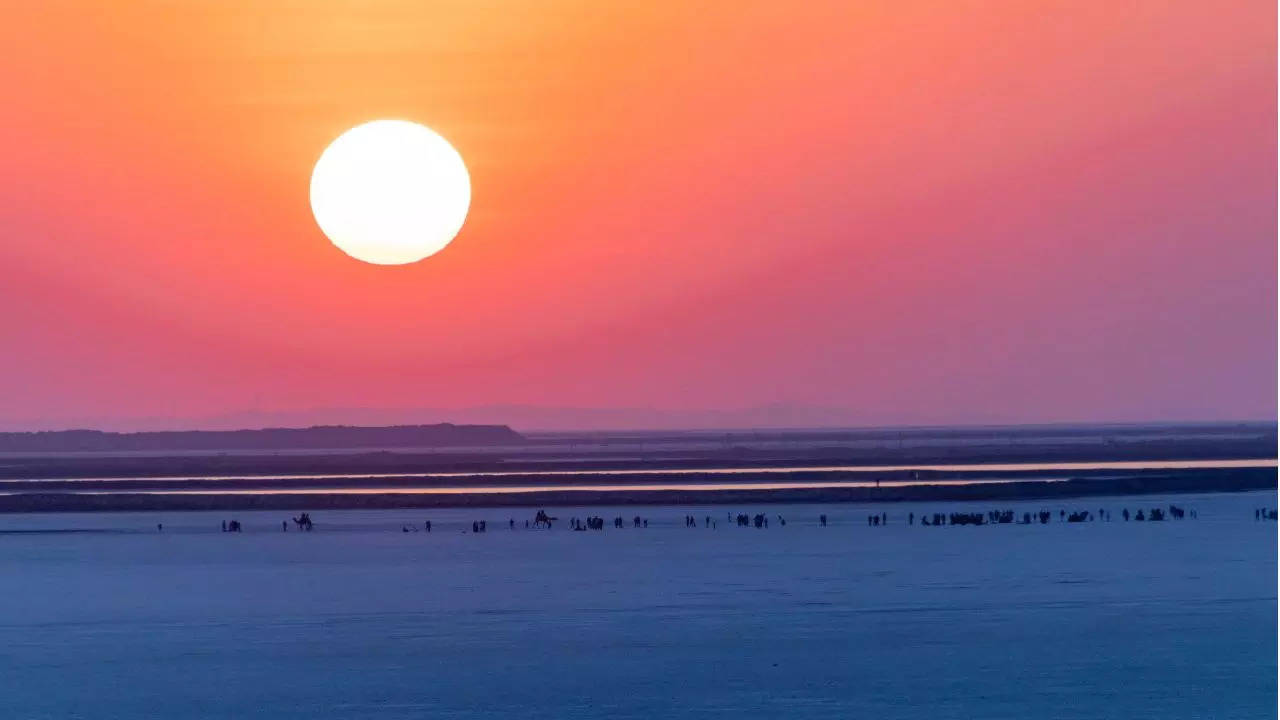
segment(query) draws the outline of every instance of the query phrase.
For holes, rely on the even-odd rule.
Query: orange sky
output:
[[[1276,23],[1274,3],[1044,1],[604,3],[566,0],[90,2],[48,0],[0,9],[3,82],[0,277],[0,426],[23,427],[337,407],[462,408],[493,404],[691,410],[779,404],[833,408],[841,421],[857,424],[1274,418],[1276,410]],[[314,226],[306,196],[311,167],[327,143],[348,127],[383,116],[411,119],[436,129],[458,147],[473,175],[473,208],[461,235],[440,255],[404,268],[366,265],[341,254]]]

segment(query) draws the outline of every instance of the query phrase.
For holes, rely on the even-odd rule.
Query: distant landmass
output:
[[[168,431],[123,433],[92,430],[78,430],[0,433],[0,452],[73,452],[247,450],[300,450],[502,445],[524,443],[525,437],[504,425],[460,425],[443,423],[427,425],[403,425],[379,427],[366,427],[337,425],[300,428],[277,428],[219,431]]]
[[[69,428],[92,428],[115,432],[226,430],[328,426],[384,427],[453,423],[463,425],[504,425],[525,432],[622,432],[664,430],[680,431],[695,430],[866,429],[917,427],[1003,427],[1045,425],[1155,425],[1268,423],[1275,427],[1275,417],[1246,418],[1191,414],[1141,418],[1110,416],[1038,419],[1031,417],[980,414],[975,410],[963,421],[949,415],[887,415],[855,408],[781,404],[713,409],[666,409],[654,407],[588,407],[505,404],[458,407],[319,407],[291,410],[257,410],[194,416],[141,416],[3,417],[5,408],[0,408],[0,432],[60,431]]]

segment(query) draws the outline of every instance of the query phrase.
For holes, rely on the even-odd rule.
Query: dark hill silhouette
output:
[[[330,426],[223,431],[171,431],[120,433],[86,430],[0,433],[0,452],[70,452],[272,450],[466,446],[517,444],[525,441],[524,437],[505,425],[457,425],[445,423],[430,425],[410,425],[378,427]]]

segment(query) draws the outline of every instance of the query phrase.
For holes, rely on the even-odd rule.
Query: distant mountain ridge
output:
[[[157,431],[124,433],[93,430],[74,430],[0,433],[0,452],[93,452],[138,451],[345,449],[354,448],[469,446],[515,444],[525,442],[525,437],[505,425],[460,425],[441,423],[428,425],[401,425],[376,427],[329,425],[300,428],[277,428],[234,430]]]

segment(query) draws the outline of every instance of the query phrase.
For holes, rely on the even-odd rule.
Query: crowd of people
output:
[[[994,509],[984,512],[957,512],[922,514],[919,518],[921,526],[1016,524],[1020,525],[1047,524],[1054,520],[1054,512],[1047,510],[1017,514],[1013,509]],[[1170,504],[1167,508],[1153,507],[1148,509],[1138,508],[1132,514],[1128,508],[1121,509],[1122,521],[1157,522],[1172,519],[1196,518],[1196,511]],[[1111,511],[1100,507],[1096,512],[1090,509],[1058,510],[1057,521],[1067,523],[1077,523],[1113,520]],[[770,524],[769,514],[763,513],[750,514],[726,512],[726,521],[738,527],[768,528]],[[577,531],[604,530],[606,520],[602,517],[589,516],[583,520],[573,517],[568,520],[568,529]],[[686,514],[683,518],[684,527],[715,529],[719,523],[711,515],[704,516],[700,522],[696,516]],[[866,516],[867,525],[875,527],[888,525],[890,519],[887,511]],[[531,527],[552,529],[554,519],[540,509]],[[636,515],[631,522],[633,528],[648,527],[649,520]],[[621,515],[611,521],[615,529],[625,528],[627,523]],[[906,525],[915,525],[917,517],[914,511],[906,514]],[[783,528],[788,522],[781,514],[775,514],[775,523]],[[1267,510],[1259,509],[1255,511],[1255,519],[1268,519]],[[818,526],[826,527],[829,519],[825,513],[818,516]],[[510,519],[509,528],[516,529],[515,519]],[[1271,510],[1269,519],[1276,520],[1276,511]],[[524,528],[531,528],[530,521],[525,521]]]
[[[1023,512],[1020,517],[1011,509],[982,512],[950,513],[936,513],[921,516],[920,524],[924,526],[958,525],[1017,524],[1023,525],[1047,524],[1053,520],[1052,511],[1042,509],[1036,512]],[[1196,511],[1169,504],[1168,510],[1156,507],[1145,511],[1140,508],[1132,515],[1126,507],[1121,514],[1124,521],[1162,521],[1168,518],[1175,519],[1196,518]],[[1057,516],[1058,522],[1075,523],[1112,520],[1112,513],[1103,507],[1095,512],[1089,509],[1059,510]],[[914,524],[914,513],[908,513],[908,524]]]
[[[1020,525],[1047,524],[1055,519],[1055,513],[1046,509],[1018,514],[1013,509],[993,509],[983,512],[936,512],[918,515],[913,510],[905,515],[906,524],[933,527],[949,525],[953,526],[1015,524]],[[1197,518],[1197,511],[1171,504],[1166,507],[1137,508],[1131,512],[1129,508],[1121,508],[1120,516],[1123,522],[1157,522]],[[1063,523],[1110,522],[1113,518],[1110,509],[1058,509],[1055,520]],[[754,514],[726,512],[726,521],[734,526],[767,529],[770,525],[769,515],[763,512]],[[584,518],[570,517],[565,526],[572,531],[603,531],[607,520],[600,516],[588,516]],[[558,519],[539,509],[533,519],[522,522],[525,529],[553,529]],[[609,521],[615,529],[633,528],[640,529],[649,527],[649,519],[637,515],[628,520],[620,515]],[[693,515],[684,515],[685,528],[717,529],[718,521],[709,514],[700,519]],[[865,516],[868,526],[877,527],[888,526],[890,519],[887,511]],[[308,512],[290,519],[299,530],[310,531],[315,526]],[[1254,521],[1277,520],[1277,509],[1254,508]],[[221,522],[221,532],[242,532],[244,526],[237,519]],[[487,523],[484,519],[470,522],[470,532],[478,534],[487,532]],[[828,515],[822,513],[816,517],[819,527],[828,526]],[[774,513],[775,523],[784,528],[787,522],[783,515]],[[402,525],[402,533],[419,532],[417,525]],[[432,532],[432,521],[426,520],[420,529],[428,533]],[[509,518],[508,528],[514,531],[517,527],[516,518]],[[281,531],[288,532],[290,521],[281,522]]]

